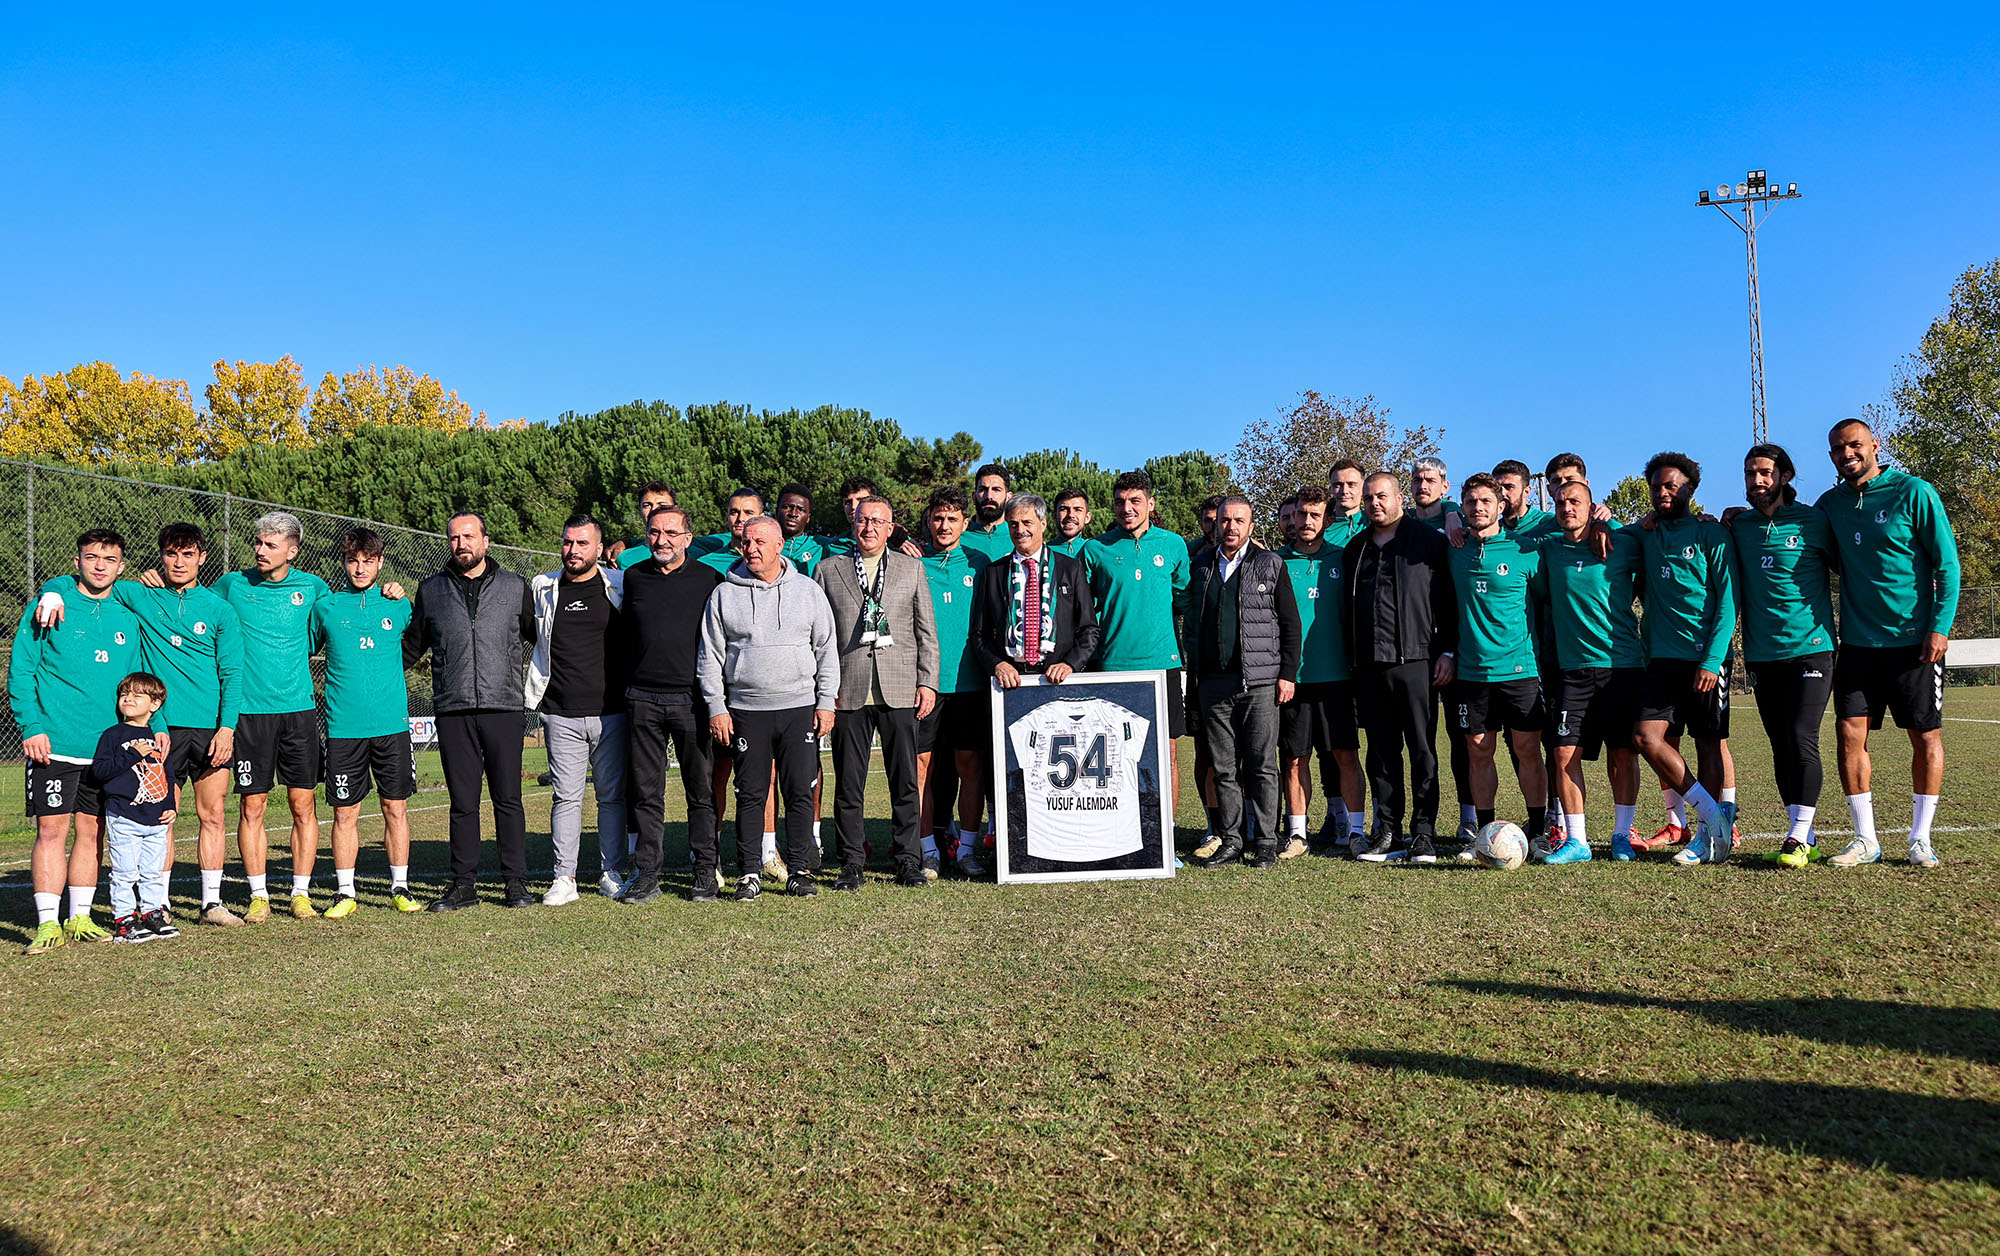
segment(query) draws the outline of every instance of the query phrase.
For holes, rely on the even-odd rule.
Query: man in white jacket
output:
[[[575,902],[579,898],[576,881],[586,778],[594,784],[601,865],[600,892],[615,896],[621,887],[628,852],[624,784],[627,756],[627,725],[619,619],[625,572],[599,565],[604,548],[602,526],[588,514],[576,514],[566,523],[561,542],[562,570],[535,576],[530,585],[537,630],[526,681],[526,705],[542,713],[554,793],[550,820],[554,858],[553,881],[542,902],[550,907]]]
[[[760,895],[761,822],[774,764],[784,807],[788,894],[807,897],[818,892],[812,873],[813,784],[819,769],[819,740],[832,729],[840,675],[832,612],[824,591],[783,557],[784,536],[777,521],[761,515],[744,526],[741,539],[742,555],[709,599],[704,613],[697,671],[714,738],[733,746],[737,797],[737,843],[741,874],[735,900],[751,901]]]

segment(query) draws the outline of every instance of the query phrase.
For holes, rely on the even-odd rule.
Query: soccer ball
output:
[[[1485,826],[1479,832],[1473,846],[1473,852],[1477,861],[1488,867],[1504,871],[1517,869],[1525,863],[1528,855],[1528,840],[1519,826],[1507,821],[1496,821]]]

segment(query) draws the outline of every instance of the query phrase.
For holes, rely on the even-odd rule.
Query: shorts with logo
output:
[[[1540,732],[1546,722],[1546,711],[1539,678],[1533,676],[1503,681],[1454,681],[1447,694],[1447,716],[1465,736],[1477,736],[1497,731]]]
[[[1699,661],[1679,659],[1655,659],[1648,662],[1644,672],[1637,719],[1642,722],[1663,721],[1668,723],[1670,737],[1679,728],[1698,740],[1726,740],[1729,735],[1729,695],[1733,670],[1733,660],[1724,660],[1717,687],[1706,694],[1695,689],[1696,674],[1701,669]]]
[[[326,744],[325,765],[325,791],[328,803],[336,807],[356,805],[367,797],[372,787],[384,801],[408,799],[415,790],[413,749],[410,734],[405,732],[366,738],[329,738]]]
[[[219,764],[212,762],[213,742],[218,730],[181,727],[172,727],[168,730],[170,744],[167,763],[169,779],[177,785],[197,781],[217,772],[228,770],[228,763]]]
[[[968,692],[941,694],[928,717],[917,723],[917,753],[946,753],[968,751],[983,754],[990,739],[990,709],[988,692],[982,689]]]
[[[289,788],[314,789],[321,783],[322,753],[315,714],[312,710],[274,714],[240,714],[235,735],[234,774],[237,795],[265,794],[277,783]]]
[[[101,817],[104,811],[101,791],[89,765],[54,761],[44,765],[29,761],[26,770],[26,814],[31,817],[56,816],[76,814]]]
[[[1909,731],[1929,731],[1941,728],[1944,664],[1920,662],[1921,643],[1890,647],[1860,647],[1841,644],[1834,668],[1834,706],[1837,719],[1867,717],[1870,729],[1880,729],[1885,711],[1893,716],[1898,726]]]
[[[1601,750],[1624,751],[1634,749],[1632,733],[1637,720],[1645,675],[1643,668],[1589,668],[1564,670],[1555,677],[1554,701],[1549,714],[1550,746],[1578,746],[1585,760],[1598,760]]]
[[[1286,759],[1302,759],[1316,751],[1323,754],[1338,750],[1355,750],[1359,748],[1359,736],[1352,682],[1347,680],[1297,685],[1292,702],[1279,706],[1281,756]]]

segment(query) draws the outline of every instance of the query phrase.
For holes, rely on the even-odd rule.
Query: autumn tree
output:
[[[274,363],[218,360],[214,365],[215,380],[205,388],[208,416],[206,439],[209,457],[223,457],[249,445],[302,442],[306,440],[305,409],[310,396],[300,365],[287,353]]]
[[[206,457],[187,381],[155,378],[136,371],[125,376],[107,362],[84,363],[57,374],[25,376],[18,385],[0,376],[0,455],[21,458],[40,458],[93,467],[118,459],[138,459],[174,464]]]
[[[1946,308],[1922,335],[1917,350],[1898,366],[1889,399],[1894,411],[1883,436],[1897,464],[1937,487],[1958,542],[1965,586],[2000,583],[2000,258],[1984,266],[1971,266],[1956,279]]]
[[[474,413],[455,391],[447,391],[437,379],[398,364],[385,370],[371,365],[340,375],[328,371],[313,394],[306,411],[306,434],[315,442],[348,436],[365,426],[404,427],[448,432],[488,426],[485,412]]]
[[[1278,502],[1305,484],[1325,485],[1333,462],[1350,458],[1369,470],[1392,470],[1404,475],[1416,457],[1438,452],[1445,430],[1425,427],[1404,428],[1389,421],[1390,409],[1378,406],[1372,394],[1359,398],[1328,398],[1308,389],[1291,408],[1281,410],[1276,420],[1259,420],[1247,425],[1231,459],[1236,479],[1262,515],[1274,513]]]

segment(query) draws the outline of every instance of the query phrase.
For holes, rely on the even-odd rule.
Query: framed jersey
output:
[[[1172,877],[1173,835],[1167,672],[1157,671],[1074,673],[1058,686],[1024,674],[1019,689],[992,688],[993,743],[1005,805],[995,808],[997,878],[1000,883]]]

